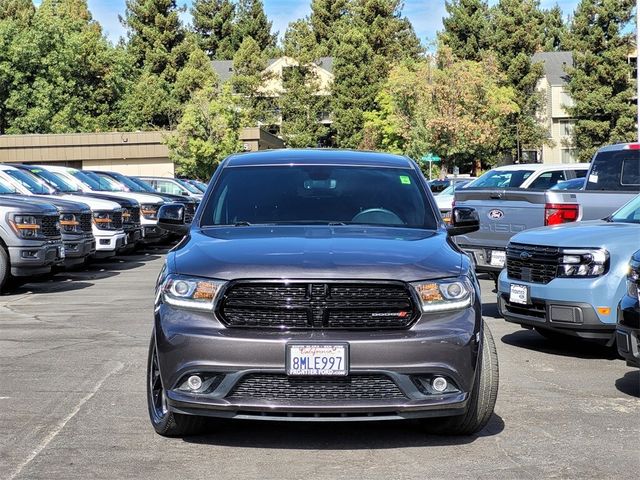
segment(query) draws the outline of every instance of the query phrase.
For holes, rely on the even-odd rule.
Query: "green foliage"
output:
[[[604,0],[582,0],[577,7],[567,39],[567,46],[573,50],[574,60],[574,68],[570,70],[569,90],[576,105],[568,109],[571,115],[577,119],[574,133],[579,161],[589,161],[598,147],[615,142],[635,140],[635,121],[636,107],[634,97],[634,83],[631,77],[631,68],[626,58],[633,49],[632,39],[627,26],[632,18],[633,0],[608,1]]]
[[[195,33],[198,37],[200,47],[208,54],[211,59],[231,59],[238,47],[234,24],[235,16],[235,4],[230,0],[195,0],[192,7],[193,27]]]
[[[261,51],[275,47],[278,34],[271,34],[272,23],[268,19],[264,11],[262,0],[238,0],[237,11],[236,35],[238,40],[238,46],[242,43],[243,39],[250,36],[259,46]]]
[[[320,50],[320,55],[332,55],[337,45],[335,26],[349,14],[349,0],[311,0],[311,14],[309,18],[309,22],[313,35],[313,40]]]
[[[448,15],[443,20],[444,30],[440,36],[441,42],[450,48],[455,56],[461,59],[479,61],[483,53],[489,46],[488,42],[491,29],[489,23],[489,9],[486,0],[446,0],[445,5]]]
[[[220,161],[230,154],[242,151],[242,145],[238,136],[240,126],[243,122],[240,109],[235,97],[228,88],[219,88],[212,86],[207,86],[197,92],[186,105],[183,116],[175,131],[167,136],[166,140],[170,153],[170,158],[176,163],[177,173],[191,177],[209,179],[217,167]]]
[[[341,37],[334,60],[334,86],[332,94],[332,110],[337,146],[343,148],[358,148],[362,142],[364,122],[363,112],[374,109],[379,79],[375,78],[371,63],[373,52],[363,32],[355,27],[346,31]]]
[[[321,56],[321,50],[320,45],[316,43],[312,27],[309,21],[301,19],[290,23],[285,33],[283,43],[284,55],[298,59],[304,63],[312,62]]]
[[[556,4],[553,8],[543,11],[543,23],[542,21],[543,37],[542,42],[544,51],[548,52],[561,50],[568,32],[567,26],[564,20],[561,8]]]
[[[316,147],[321,145],[328,134],[328,128],[319,121],[323,112],[328,110],[329,100],[327,96],[318,94],[320,85],[316,74],[310,65],[300,62],[299,66],[286,67],[283,76],[283,87],[285,91],[281,94],[278,101],[282,117],[281,134],[287,146],[296,148],[307,147]]]

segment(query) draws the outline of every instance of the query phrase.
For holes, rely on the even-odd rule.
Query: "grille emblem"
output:
[[[533,255],[530,253],[526,251],[524,251],[520,253],[520,258],[523,260],[527,260],[531,259]]]

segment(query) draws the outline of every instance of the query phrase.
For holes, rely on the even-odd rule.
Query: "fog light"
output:
[[[447,389],[448,383],[446,379],[442,377],[438,376],[439,377],[435,377],[432,381],[432,386],[435,391],[439,392],[443,392]]]
[[[199,390],[202,386],[202,380],[198,375],[193,375],[188,378],[187,382],[188,386],[191,390]]]

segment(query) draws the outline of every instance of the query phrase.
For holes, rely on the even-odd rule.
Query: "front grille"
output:
[[[113,213],[112,218],[111,228],[115,230],[118,230],[123,228],[123,218],[122,213],[121,211],[117,211]]]
[[[513,303],[509,301],[508,295],[502,295],[504,302],[504,308],[510,313],[523,316],[532,317],[545,320],[546,316],[546,305],[544,301],[535,299],[531,299],[531,305],[524,305]]]
[[[83,232],[91,232],[92,230],[92,214],[90,213],[84,213],[80,214],[80,227]]]
[[[231,327],[307,329],[359,329],[406,328],[415,320],[419,310],[415,308],[408,289],[405,285],[397,283],[340,283],[306,282],[283,283],[269,282],[238,282],[229,287],[220,302],[218,313],[224,323]]]
[[[197,203],[185,203],[184,206],[184,220],[185,224],[189,224],[192,223],[195,213],[197,207]]]
[[[556,278],[559,258],[559,249],[555,247],[537,246],[511,243],[507,246],[506,253],[506,261],[508,277],[511,279],[519,279],[528,282],[545,284]]]
[[[136,225],[140,224],[140,209],[139,207],[135,207],[129,209],[130,216],[128,222],[125,223],[129,224],[136,224]]]
[[[46,237],[60,237],[60,231],[59,216],[55,215],[51,215],[42,217],[41,230],[42,234]]]
[[[234,400],[256,399],[261,400],[300,400],[317,401],[352,400],[374,400],[405,399],[405,395],[391,378],[385,375],[375,374],[352,375],[345,377],[291,377],[281,374],[248,374],[241,378],[228,395],[227,398]]]

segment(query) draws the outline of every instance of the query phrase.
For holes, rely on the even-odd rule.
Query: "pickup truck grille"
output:
[[[60,229],[59,216],[55,215],[51,215],[42,217],[41,224],[42,229],[41,231],[44,236],[48,238],[56,238],[61,236]]]
[[[545,284],[556,278],[559,258],[559,249],[554,247],[539,246],[511,243],[507,246],[506,253],[506,261],[508,277],[511,279],[518,279],[528,282]]]
[[[129,208],[130,217],[126,223],[129,224],[133,224],[137,226],[139,226],[140,222],[140,209],[139,207]]]
[[[299,282],[281,283],[273,282],[238,282],[231,285],[226,291],[219,304],[217,314],[228,327],[291,329],[379,329],[406,328],[415,320],[419,313],[406,286],[400,283],[345,283]]]
[[[192,223],[195,213],[197,206],[198,205],[194,202],[195,203],[185,203],[184,206],[184,220],[185,224],[189,224]]]
[[[83,232],[92,232],[92,213],[84,213],[80,214],[80,227]]]

